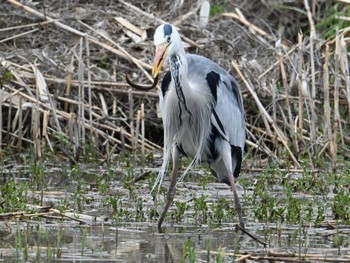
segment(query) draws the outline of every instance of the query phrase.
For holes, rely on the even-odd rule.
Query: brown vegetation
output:
[[[162,127],[158,112],[158,96],[156,90],[146,93],[130,89],[123,78],[128,72],[135,83],[148,83],[151,79],[149,72],[153,56],[152,34],[157,25],[166,21],[175,24],[179,29],[189,52],[201,54],[215,61],[231,72],[241,84],[245,102],[248,143],[248,158],[254,159],[250,166],[259,167],[265,164],[266,160],[275,160],[280,166],[300,168],[302,160],[306,158],[316,167],[318,159],[331,161],[334,171],[339,165],[338,159],[349,159],[350,129],[350,81],[348,59],[349,29],[348,15],[350,5],[344,1],[212,1],[213,14],[204,30],[198,26],[198,14],[201,1],[135,1],[54,1],[54,4],[44,1],[23,5],[13,0],[7,0],[0,4],[1,15],[0,28],[0,117],[0,147],[20,152],[23,148],[34,147],[37,158],[41,158],[43,151],[61,152],[74,163],[85,150],[82,146],[89,143],[96,148],[103,158],[108,158],[124,149],[132,150],[139,149],[143,152],[159,150],[162,143]]]

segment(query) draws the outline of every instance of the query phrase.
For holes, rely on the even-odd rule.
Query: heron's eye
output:
[[[170,43],[171,39],[170,35],[169,34],[166,38],[167,43]]]

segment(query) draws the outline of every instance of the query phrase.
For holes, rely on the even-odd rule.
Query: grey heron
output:
[[[245,142],[245,119],[241,92],[237,83],[231,75],[216,63],[202,56],[191,54],[186,54],[179,33],[172,24],[163,24],[156,28],[154,36],[154,43],[156,48],[152,72],[153,78],[157,78],[164,62],[168,62],[170,69],[165,75],[161,85],[160,98],[160,109],[164,127],[164,150],[163,163],[155,185],[161,183],[171,157],[173,162],[171,181],[167,194],[166,205],[158,221],[158,228],[161,233],[161,227],[167,212],[174,199],[179,165],[179,159],[181,155],[192,158],[192,162],[185,172],[189,171],[192,167],[201,162],[207,162],[210,166],[214,176],[220,181],[229,185],[233,193],[235,208],[239,221],[240,226],[244,228],[241,206],[235,185],[235,179],[240,172]]]

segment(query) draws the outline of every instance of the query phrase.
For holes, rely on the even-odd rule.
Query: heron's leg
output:
[[[244,224],[242,214],[242,210],[238,195],[236,190],[235,183],[233,175],[232,159],[233,157],[231,154],[231,145],[227,142],[220,142],[223,144],[219,144],[219,148],[220,146],[222,150],[222,157],[226,170],[228,174],[230,184],[234,199],[235,209],[238,215],[239,223],[242,228],[244,228]]]
[[[232,172],[229,172],[229,179],[231,187],[231,189],[233,193],[235,206],[235,209],[238,215],[240,227],[244,228],[244,223],[242,215],[242,210],[240,202],[236,189],[234,179]]]
[[[172,175],[169,188],[167,193],[167,197],[166,204],[160,217],[158,221],[158,230],[161,234],[163,232],[161,228],[163,222],[165,218],[167,212],[169,208],[173,201],[175,194],[176,189],[177,175],[179,159],[179,153],[177,149],[173,149],[173,166]]]

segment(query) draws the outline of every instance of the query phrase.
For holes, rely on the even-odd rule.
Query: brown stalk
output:
[[[303,64],[303,54],[302,45],[303,37],[302,32],[298,32],[298,55],[299,59],[298,68],[298,94],[298,123],[299,121],[298,129],[298,140],[302,140],[303,120],[303,96],[302,92]]]
[[[270,86],[272,91],[272,117],[274,122],[276,123],[277,121],[276,102],[277,91],[275,79],[270,82]],[[275,149],[277,148],[277,143],[278,143],[275,129],[273,132],[272,141],[273,144]]]
[[[339,105],[339,81],[340,83],[339,76],[339,61],[340,49],[339,51],[340,41],[339,33],[337,30],[336,35],[336,48],[334,56],[335,63],[334,76],[335,74],[334,91],[334,114],[333,131],[331,143],[332,168],[333,171],[336,172],[337,166],[337,144],[338,130],[340,122]]]
[[[332,140],[331,114],[330,100],[329,87],[329,45],[326,45],[325,56],[325,58],[323,68],[323,76],[324,96],[324,117],[325,115],[324,121],[324,125],[325,129],[324,133],[326,141]]]
[[[22,108],[23,100],[21,96],[19,102],[19,106],[18,113],[19,111],[18,124],[18,138],[17,149],[20,154],[22,146],[23,126],[23,122],[22,118],[23,110]]]
[[[135,140],[134,145],[135,143],[135,149],[139,148],[138,147],[138,141],[140,134],[140,130],[141,114],[141,110],[138,110],[136,114],[136,123],[135,136]]]
[[[130,133],[131,137],[130,138],[132,145],[134,151],[135,148],[134,142],[135,138],[134,119],[133,115],[134,109],[134,103],[133,96],[131,92],[129,92],[128,96],[129,112],[129,117]],[[131,89],[129,90],[131,91]]]
[[[66,83],[66,91],[65,93],[68,98],[70,96],[72,83],[74,69],[73,64],[74,66],[74,57],[72,54],[70,61],[70,63],[67,68],[68,73]],[[69,104],[66,102],[64,105],[64,111],[67,112],[68,112],[68,108]]]
[[[316,139],[316,125],[317,117],[315,111],[315,106],[316,92],[315,66],[314,55],[314,42],[316,39],[316,32],[312,16],[309,5],[308,0],[304,0],[304,4],[307,14],[309,22],[310,28],[310,52],[311,74],[311,85],[312,83],[311,94],[310,106],[311,112],[311,125],[310,129],[311,147],[312,151],[315,151],[314,147]]]
[[[31,34],[39,30],[40,29],[32,29],[34,30],[30,30],[26,32],[16,35],[10,37],[5,39],[0,40],[0,44],[1,43],[17,38],[21,37],[28,34]]]
[[[121,128],[121,134],[120,132],[121,142],[121,148],[122,152],[125,152],[125,141],[124,130],[125,129]]]
[[[11,124],[12,108],[12,97],[10,97],[9,100],[8,114],[7,117],[8,120],[7,125],[7,131],[6,138],[9,142],[9,136],[10,138],[9,134],[11,130]]]
[[[285,69],[282,53],[279,47],[279,51],[278,53],[280,60],[280,68],[283,86],[285,97],[286,105],[288,116],[288,120],[286,123],[289,129],[293,142],[294,145],[296,149],[298,148],[297,143],[295,140],[295,136],[292,135],[294,134],[293,127],[293,118],[291,110],[291,105],[289,97],[289,93],[288,89],[289,89],[287,81],[287,75]]]
[[[141,145],[142,161],[142,165],[144,165],[145,147],[145,116],[144,107],[144,103],[142,103],[141,106],[141,137]]]
[[[36,107],[33,107],[32,110],[32,131],[34,146],[35,157],[35,161],[37,162],[41,160],[41,153],[40,134],[40,121],[39,123],[40,114]]]
[[[78,159],[79,155],[79,141],[80,139],[83,145],[85,144],[85,125],[82,124],[85,123],[85,106],[84,101],[85,95],[84,74],[84,69],[85,67],[83,57],[84,43],[84,39],[82,36],[79,40],[78,67],[78,78],[80,83],[78,96],[79,106],[77,122],[78,125],[77,138],[75,138],[76,142],[76,159]],[[83,151],[83,154],[85,154],[85,147],[82,147]]]
[[[42,128],[42,138],[48,138],[48,119],[49,111],[45,110],[43,114],[43,119],[42,123],[43,121]],[[43,140],[43,145],[45,142],[45,140]]]
[[[92,125],[92,102],[91,79],[90,61],[90,51],[89,42],[88,38],[85,38],[86,54],[86,65],[88,81],[88,92],[89,116],[89,120],[91,127]]]

